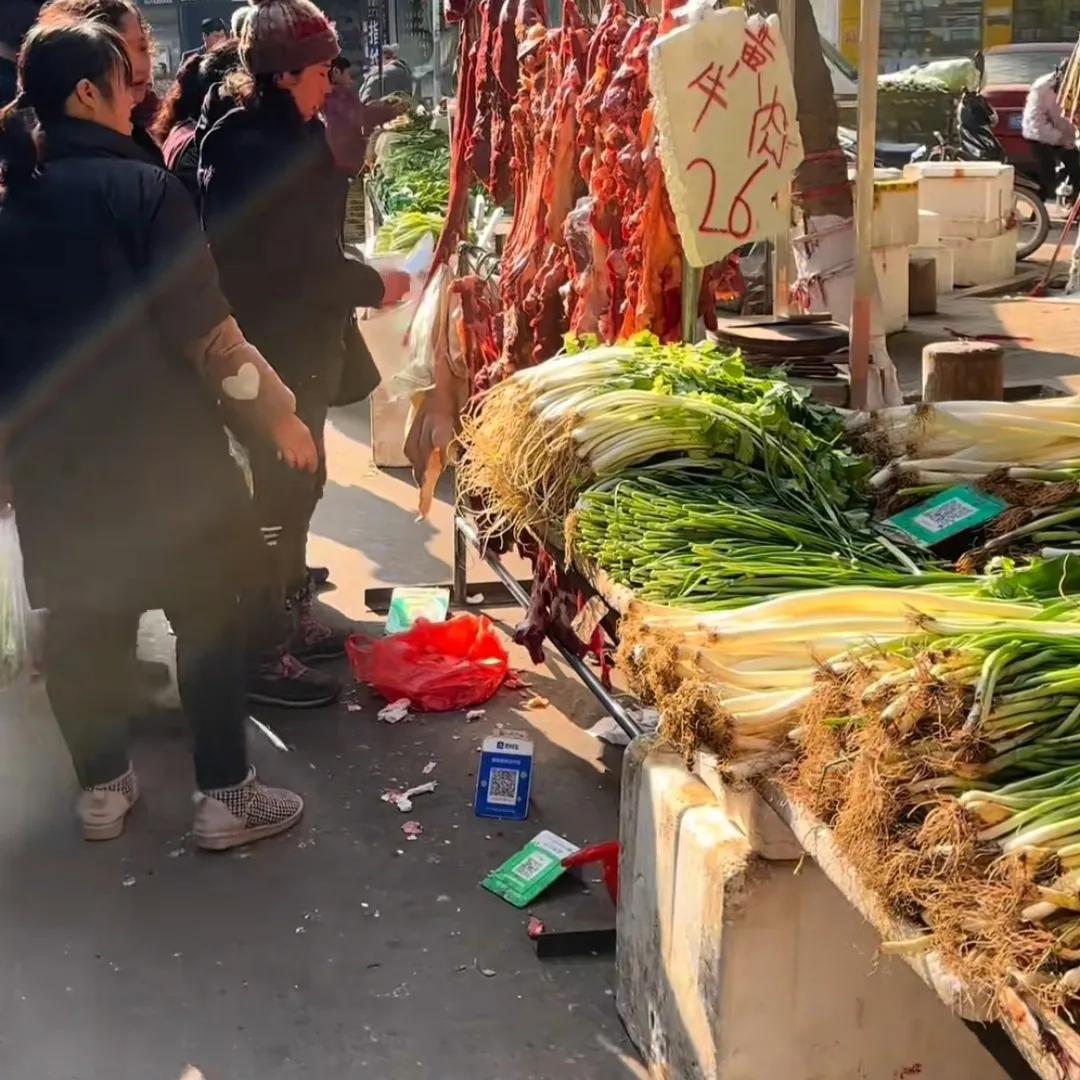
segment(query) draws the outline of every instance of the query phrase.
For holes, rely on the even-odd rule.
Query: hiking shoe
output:
[[[267,787],[257,781],[255,771],[252,767],[243,782],[235,786],[196,792],[193,798],[196,806],[193,833],[196,844],[205,850],[226,850],[276,835],[290,829],[301,817],[305,803],[300,796],[288,790]]]
[[[316,592],[326,588],[331,585],[329,568],[324,567],[306,567],[306,587],[308,592]]]
[[[311,598],[305,597],[298,601],[297,629],[289,644],[289,652],[303,663],[314,663],[338,659],[344,656],[346,649],[345,644],[350,632],[333,629],[314,615]]]
[[[341,689],[340,683],[332,677],[308,668],[289,652],[282,650],[271,656],[260,660],[248,677],[247,694],[249,700],[262,704],[290,708],[314,708],[328,705],[336,699]]]
[[[137,779],[131,767],[125,773],[111,782],[84,789],[77,803],[77,813],[82,822],[84,838],[88,841],[102,841],[114,839],[121,835],[128,814],[137,802],[139,793]]]

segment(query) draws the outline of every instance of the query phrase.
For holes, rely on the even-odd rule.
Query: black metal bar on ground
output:
[[[614,699],[596,675],[583,661],[549,633],[548,638],[574,673],[630,738],[634,738],[642,733],[639,726],[618,701]],[[480,555],[520,605],[527,608],[530,600],[529,593],[506,569],[497,555],[485,550],[471,524],[459,515],[455,515],[454,527]]]
[[[590,955],[602,955],[614,953],[616,948],[616,928],[611,928],[569,931],[544,931],[534,939],[537,957],[543,959]]]

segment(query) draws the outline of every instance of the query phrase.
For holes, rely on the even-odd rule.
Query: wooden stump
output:
[[[938,294],[937,283],[936,260],[931,258],[921,259],[912,258],[909,263],[909,315],[915,316],[934,314],[937,310],[937,298]]]
[[[999,401],[1003,399],[1003,353],[1000,347],[990,343],[975,341],[952,341],[927,345],[922,352],[923,402],[938,402],[960,400],[992,400]]]

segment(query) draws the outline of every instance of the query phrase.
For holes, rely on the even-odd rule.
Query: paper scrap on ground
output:
[[[486,710],[482,709],[474,709],[466,712],[465,720],[469,723],[483,719],[486,714]]]
[[[431,760],[423,767],[422,771],[423,775],[429,775],[437,768],[437,761]]]
[[[546,708],[550,704],[549,700],[542,696],[538,695],[534,695],[524,702],[524,707],[530,709]]]
[[[400,812],[407,813],[413,808],[412,799],[419,795],[434,792],[437,787],[437,781],[429,781],[429,782],[412,787],[405,791],[389,790],[382,793],[381,800],[397,807]]]
[[[410,699],[406,698],[400,698],[380,710],[378,714],[379,719],[389,724],[395,724],[406,718],[409,712],[411,705]]]
[[[803,159],[790,65],[776,16],[749,16],[742,7],[713,8],[704,0],[697,0],[685,7],[686,21],[651,44],[649,56],[649,75],[659,136],[659,149],[669,196],[687,260],[696,267],[718,262],[750,240],[780,232],[782,219],[773,200]]]
[[[617,746],[627,746],[631,740],[627,734],[612,717],[607,716],[596,722],[588,731],[588,734],[607,743]]]

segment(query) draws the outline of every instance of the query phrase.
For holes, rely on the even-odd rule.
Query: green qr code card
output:
[[[520,908],[529,904],[565,872],[561,860],[578,851],[578,847],[549,831],[541,832],[482,881],[481,886]]]
[[[951,537],[989,522],[1001,514],[1008,504],[998,497],[978,491],[966,485],[960,485],[942,492],[923,502],[886,519],[883,525],[912,539],[925,547],[931,547]]]

